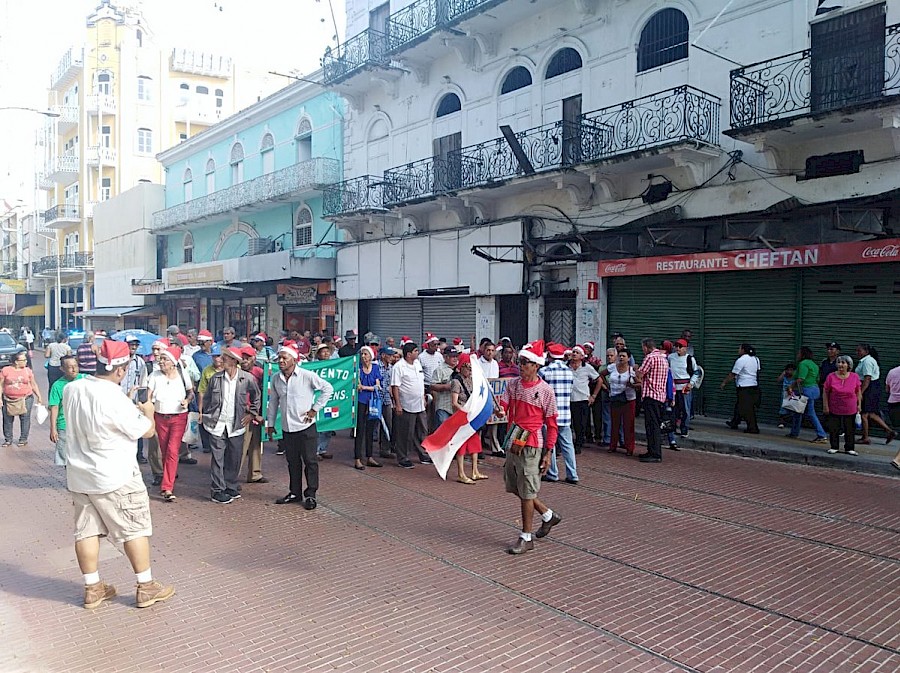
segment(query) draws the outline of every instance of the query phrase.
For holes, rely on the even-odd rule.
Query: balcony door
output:
[[[581,162],[581,139],[580,120],[582,112],[582,95],[577,95],[562,100],[562,164],[570,166]]]
[[[811,31],[810,65],[811,71],[810,106],[813,113],[826,111],[872,100],[881,96],[884,85],[885,69],[885,4],[880,4],[812,24]]]
[[[369,12],[369,28],[382,34],[387,35],[389,31],[390,2],[388,2],[377,7]]]
[[[459,188],[461,172],[461,131],[433,139],[434,161],[434,193],[439,193],[447,191],[452,191]]]

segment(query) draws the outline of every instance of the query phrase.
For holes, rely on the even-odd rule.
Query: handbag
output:
[[[801,414],[805,412],[809,399],[808,397],[804,395],[797,396],[789,395],[784,397],[782,404],[782,408],[786,409],[795,413]]]
[[[24,397],[12,398],[5,395],[3,397],[6,414],[10,416],[21,416],[27,414],[26,398]]]
[[[368,406],[368,418],[371,420],[378,420],[382,418],[383,412],[383,401],[382,396],[380,393],[380,389],[376,389],[376,391],[373,391]]]
[[[621,406],[627,404],[629,400],[628,400],[625,392],[614,394],[616,395],[611,395],[609,399],[610,403],[614,406]]]

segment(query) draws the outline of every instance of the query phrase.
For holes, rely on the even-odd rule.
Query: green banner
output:
[[[324,408],[319,411],[316,421],[316,428],[318,432],[336,431],[355,427],[357,406],[358,364],[358,355],[349,357],[302,363],[302,368],[312,371],[330,383],[334,389],[333,395]],[[262,399],[262,416],[267,417],[270,379],[279,374],[279,366],[273,363],[264,368]],[[276,418],[274,440],[282,437],[281,412],[279,408]]]

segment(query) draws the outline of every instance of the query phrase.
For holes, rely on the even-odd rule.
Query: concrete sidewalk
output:
[[[900,446],[900,439],[886,446],[882,437],[873,437],[871,445],[855,445],[860,456],[851,456],[841,453],[827,454],[828,444],[814,444],[810,442],[814,435],[810,430],[803,430],[799,439],[786,438],[787,429],[760,425],[760,435],[753,435],[726,427],[724,419],[698,416],[691,420],[691,430],[688,438],[677,437],[681,449],[693,449],[760,459],[803,464],[807,465],[889,476],[900,476],[899,472],[889,463]],[[639,416],[636,420],[636,436],[642,443],[646,441],[643,418]]]

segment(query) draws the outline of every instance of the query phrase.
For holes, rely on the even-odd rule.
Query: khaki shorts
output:
[[[537,497],[540,487],[540,471],[541,449],[533,447],[525,447],[520,455],[516,455],[508,451],[504,467],[504,477],[506,492],[516,494],[521,500],[530,500]]]
[[[138,471],[131,480],[115,491],[103,494],[92,494],[72,493],[75,512],[75,541],[98,536],[108,537],[114,542],[120,544],[142,537],[151,537],[152,527],[148,493],[140,473]]]

